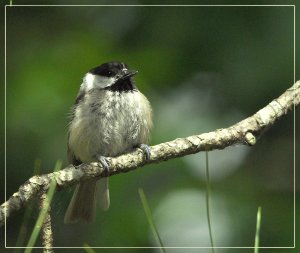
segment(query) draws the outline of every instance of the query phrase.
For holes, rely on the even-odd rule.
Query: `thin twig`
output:
[[[210,180],[209,167],[208,152],[206,152],[206,182],[207,186],[206,193],[206,204],[207,218],[209,231],[209,235],[211,244],[211,247],[212,253],[215,253],[213,238],[212,233],[210,209],[210,195],[211,189]]]
[[[48,211],[45,213],[45,217],[43,222],[41,231],[42,237],[42,244],[44,248],[44,252],[47,253],[52,253],[53,251],[53,236],[51,224],[51,208],[48,197],[46,193],[42,193],[40,197],[40,208],[41,210],[45,209]]]
[[[34,207],[34,202],[33,204],[32,202],[28,204],[26,209],[25,212],[23,220],[20,228],[19,233],[16,244],[16,247],[22,247],[25,241],[25,237],[27,236],[28,232],[28,225],[30,218],[32,215]],[[33,175],[40,174],[41,167],[41,163],[42,164],[40,159],[36,159],[34,163]],[[16,248],[16,249],[15,253],[17,253],[21,252],[21,248]]]
[[[44,252],[48,253],[53,252],[53,237],[51,225],[51,209],[50,205],[57,185],[55,177],[53,177],[49,184],[49,188],[43,188],[39,194],[39,202],[40,212],[33,230],[26,248],[25,253],[30,253],[34,246],[41,229],[42,229],[42,243],[44,248]],[[54,173],[61,169],[62,162],[58,160],[55,166]]]
[[[166,251],[164,247],[160,236],[157,228],[154,222],[154,221],[151,210],[148,204],[148,202],[143,189],[141,188],[138,189],[138,190],[143,207],[149,224],[152,232],[160,248],[159,248],[161,253],[166,253]]]
[[[261,222],[261,208],[260,206],[258,207],[257,218],[256,229],[255,238],[254,253],[259,253],[259,238],[261,237],[259,237]]]

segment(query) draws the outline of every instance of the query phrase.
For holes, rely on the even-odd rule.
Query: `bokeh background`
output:
[[[35,164],[41,163],[39,173],[47,173],[52,171],[57,160],[61,160],[67,166],[66,153],[68,114],[77,94],[83,76],[90,68],[111,60],[121,60],[139,71],[136,80],[138,87],[148,98],[153,106],[154,122],[152,145],[182,137],[227,127],[256,112],[291,86],[294,81],[294,7],[261,7],[202,7],[123,7],[118,6],[104,7],[14,7],[7,8],[6,27],[7,64],[6,109],[7,117],[6,176],[7,196],[13,194],[19,186],[34,174]],[[72,189],[57,192],[52,204],[52,212],[55,246],[77,246],[146,247],[157,246],[148,224],[138,193],[138,188],[143,188],[149,202],[157,228],[165,246],[182,247],[210,246],[206,214],[205,191],[205,154],[202,153],[145,167],[132,172],[111,177],[110,182],[111,208],[106,213],[98,209],[96,222],[89,224],[63,225],[63,217],[72,193]],[[254,243],[257,208],[262,207],[260,245],[267,247],[294,247],[294,117],[291,113],[266,132],[254,147],[235,146],[221,151],[209,152],[209,160],[212,184],[211,201],[211,211],[213,234],[216,246],[233,247],[252,247]],[[25,225],[21,225],[24,220],[25,210],[21,211],[7,223],[7,246],[26,246],[38,213],[34,200]],[[166,252],[211,252],[211,249],[170,249]],[[121,252],[159,252],[159,249],[122,249]],[[218,252],[253,252],[253,249],[219,249]],[[53,1],[43,1],[43,4],[71,4],[71,2]],[[56,252],[72,252],[72,249],[57,249]],[[136,1],[130,4],[145,4],[150,2]],[[297,252],[284,249],[271,252]],[[299,201],[299,185],[295,194]],[[101,249],[96,252],[113,251]],[[0,199],[2,204],[4,200],[2,193]],[[265,248],[259,252],[270,252]],[[299,165],[299,155],[295,162]],[[0,189],[4,189],[3,180]],[[299,139],[298,130],[295,137]],[[296,25],[300,26],[299,18]]]

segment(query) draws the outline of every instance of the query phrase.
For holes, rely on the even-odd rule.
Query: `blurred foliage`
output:
[[[139,71],[136,80],[138,87],[152,102],[154,114],[154,125],[152,144],[228,126],[252,114],[275,98],[292,85],[294,80],[293,17],[294,7],[119,7],[20,7],[14,6],[7,9],[7,66],[6,104],[7,122],[6,169],[7,197],[16,191],[20,185],[32,175],[35,159],[42,159],[42,174],[52,171],[56,160],[62,159],[67,166],[66,149],[68,116],[83,76],[92,67],[111,60],[121,60]],[[165,246],[209,246],[208,228],[205,212],[205,158],[204,153],[145,167],[129,173],[110,178],[111,208],[107,213],[99,209],[96,222],[91,224],[63,225],[63,216],[71,196],[71,189],[57,192],[52,203],[54,238],[55,246],[125,246],[130,247],[157,246],[149,228],[138,193],[138,188],[142,187],[147,195],[159,233]],[[260,235],[260,246],[294,246],[294,169],[293,114],[291,113],[266,132],[254,148],[234,147],[221,151],[210,152],[210,162],[212,185],[212,227],[216,246],[254,246],[257,207],[262,206],[262,218]],[[7,223],[7,246],[15,246],[25,210],[23,210]],[[122,252],[159,252],[159,249],[123,249]],[[30,217],[28,231],[32,229],[39,212],[35,209]],[[43,1],[43,4],[60,4],[67,1]],[[236,252],[231,249],[219,249],[218,252]],[[66,248],[55,252],[73,252]],[[175,248],[172,252],[190,252]],[[299,185],[295,195],[299,200]],[[133,4],[146,4],[143,0]],[[300,27],[298,18],[295,27]],[[84,1],[73,1],[80,5]],[[299,130],[295,135],[299,141]],[[246,249],[242,252],[254,252]],[[296,125],[300,123],[297,116]],[[300,162],[297,155],[296,164]]]

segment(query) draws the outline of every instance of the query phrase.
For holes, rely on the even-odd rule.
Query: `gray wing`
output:
[[[78,159],[76,157],[72,150],[72,148],[71,150],[68,144],[68,147],[67,153],[68,161],[69,163],[74,165],[76,166],[81,164],[83,162]]]
[[[70,147],[69,148],[69,144],[68,146],[67,155],[69,163],[74,165],[76,166],[81,164],[83,162],[76,158],[76,157],[74,153]],[[76,108],[80,102],[84,99],[85,93],[83,90],[80,90],[78,94],[74,104],[72,108],[72,111],[70,119],[72,121],[74,118],[74,113],[76,109]],[[68,144],[69,142],[69,134],[68,136]]]

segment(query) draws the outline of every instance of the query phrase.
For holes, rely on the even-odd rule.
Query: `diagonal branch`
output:
[[[208,150],[222,149],[237,144],[253,146],[261,135],[279,119],[300,104],[300,81],[297,81],[292,87],[287,90],[279,97],[253,115],[227,128],[217,130],[207,133],[176,139],[172,141],[159,144],[151,147],[151,158],[147,161],[144,159],[142,151],[138,149],[130,153],[112,158],[108,158],[110,170],[109,176],[130,171],[148,164],[156,163]],[[19,190],[15,193],[4,203],[0,207],[0,227],[5,223],[5,215],[7,220],[16,212],[25,206],[25,204],[42,191],[48,188],[52,179],[55,178],[58,188],[62,189],[90,179],[104,177],[103,169],[100,163],[85,164],[75,167],[71,165],[60,171],[42,175],[34,176],[20,186]]]

